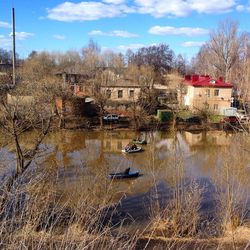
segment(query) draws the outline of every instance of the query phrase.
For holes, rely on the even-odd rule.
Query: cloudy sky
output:
[[[109,48],[115,51],[125,52],[127,48],[136,49],[143,46],[155,44],[164,43],[169,44],[176,54],[180,53],[190,58],[197,52],[199,48],[208,38],[210,30],[216,29],[218,22],[228,18],[238,21],[240,26],[241,31],[250,31],[250,0],[130,0],[91,0],[87,1],[37,0],[0,0],[0,48],[11,49],[11,12],[12,4],[14,4],[16,15],[16,25],[17,51],[21,57],[25,57],[33,50],[65,51],[69,49],[79,49],[87,44],[90,38],[94,39],[103,49]]]

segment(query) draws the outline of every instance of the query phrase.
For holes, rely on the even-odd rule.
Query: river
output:
[[[67,200],[71,199],[71,205],[75,204],[81,195],[87,195],[97,202],[104,196],[108,194],[109,198],[108,202],[112,204],[122,200],[121,211],[132,214],[134,218],[142,218],[149,212],[148,205],[154,196],[166,201],[170,196],[169,190],[177,184],[178,180],[184,180],[189,183],[193,181],[199,182],[204,188],[204,193],[212,193],[215,187],[225,181],[225,175],[227,171],[232,175],[230,179],[240,185],[245,190],[249,189],[250,166],[250,155],[247,150],[248,140],[243,134],[227,133],[223,131],[183,132],[172,133],[159,131],[151,132],[115,131],[104,132],[63,130],[49,134],[43,145],[44,152],[37,162],[49,171],[53,172],[51,179],[51,186]],[[125,154],[120,151],[134,138],[139,137],[147,140],[148,144],[143,146],[144,151],[134,154]],[[140,177],[135,179],[111,181],[107,177],[109,173],[123,171],[128,167],[141,173]],[[2,159],[13,159],[13,155],[5,147],[0,150]],[[203,206],[209,207],[209,196]],[[11,162],[8,166],[11,168]]]

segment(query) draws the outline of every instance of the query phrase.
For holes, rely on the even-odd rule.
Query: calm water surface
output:
[[[128,197],[143,194],[150,191],[155,184],[158,185],[172,186],[175,180],[174,176],[178,173],[183,177],[190,180],[197,179],[210,180],[214,182],[222,175],[225,170],[225,164],[242,165],[247,172],[244,173],[247,182],[249,182],[249,153],[242,149],[240,135],[234,134],[228,134],[222,131],[213,131],[196,133],[184,132],[175,134],[164,132],[149,132],[138,133],[130,131],[108,132],[63,131],[50,134],[45,143],[49,147],[51,152],[46,158],[45,163],[49,165],[53,164],[57,165],[58,171],[58,179],[60,183],[59,187],[62,192],[72,195],[77,193],[83,189],[100,196],[104,193],[111,192],[114,200],[121,198],[125,193]],[[107,177],[108,173],[123,171],[129,167],[133,170],[139,170],[142,176],[136,179],[115,181],[111,182]],[[145,151],[135,154],[125,154],[121,152],[122,148],[126,146],[130,141],[138,136],[144,138],[148,141],[148,145],[142,146]]]
[[[191,133],[192,132],[171,133],[156,131],[158,132],[148,132],[138,133],[131,131],[107,132],[65,131],[51,133],[44,142],[45,151],[44,156],[38,160],[45,168],[53,172],[52,179],[52,184],[57,191],[66,199],[70,198],[73,204],[78,201],[80,195],[86,195],[90,196],[97,201],[107,194],[110,196],[109,202],[117,202],[123,197],[128,197],[125,199],[129,204],[127,209],[133,209],[134,205],[137,210],[142,208],[147,202],[145,197],[149,194],[155,193],[155,186],[160,196],[164,197],[168,196],[168,191],[175,183],[177,174],[187,180],[196,180],[207,184],[204,185],[213,185],[222,180],[225,172],[225,167],[229,167],[233,169],[239,166],[239,171],[242,171],[241,177],[237,182],[242,184],[246,190],[249,185],[250,175],[250,161],[249,152],[243,149],[244,136],[237,134],[232,134],[221,131],[215,131]],[[136,179],[113,181],[111,182],[106,176],[111,172],[116,172],[123,171],[130,166],[131,171],[138,170],[143,175]],[[121,152],[122,148],[138,136],[148,141],[148,144],[142,146],[145,151],[135,154],[125,154]],[[5,148],[0,151],[2,159],[14,157],[8,154],[8,150]]]

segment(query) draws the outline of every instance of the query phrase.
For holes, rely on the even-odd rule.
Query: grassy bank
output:
[[[133,221],[129,215],[119,215],[119,220],[117,220],[118,216],[116,206],[108,204],[108,195],[105,199],[99,200],[99,204],[85,194],[73,205],[71,200],[65,200],[57,193],[51,192],[51,187],[47,186],[40,178],[39,183],[30,182],[28,186],[15,190],[15,195],[10,197],[2,208],[0,232],[1,242],[0,244],[2,249],[164,249],[218,249],[247,249],[249,237],[250,229],[247,224],[242,221],[235,223],[234,219],[228,220],[225,226],[224,215],[215,221],[203,220],[199,212],[200,206],[201,190],[196,186],[186,189],[184,193],[180,190],[174,189],[175,194],[169,203],[162,208],[159,203],[151,204],[151,214],[143,228],[137,227],[139,222]],[[212,231],[216,229],[216,233]]]

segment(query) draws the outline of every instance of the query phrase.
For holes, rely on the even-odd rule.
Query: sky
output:
[[[239,32],[245,31],[250,32],[250,0],[129,0],[90,0],[82,1],[70,0],[66,1],[60,0],[0,0],[0,48],[11,50],[11,10],[13,6],[15,7],[16,19],[16,30],[17,52],[21,58],[25,58],[32,50],[41,51],[59,51],[64,52],[71,49],[79,50],[88,44],[89,40],[92,39],[99,44],[102,50],[110,49],[116,52],[120,52],[125,53],[128,48],[135,50],[141,47],[163,43],[168,44],[170,48],[177,54],[182,54],[185,58],[190,59],[198,52],[201,45],[208,41],[209,37],[209,33],[217,28],[219,22],[228,19],[236,20],[239,24]]]

